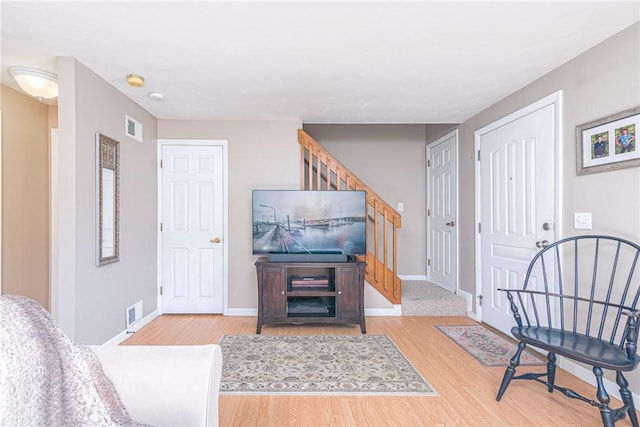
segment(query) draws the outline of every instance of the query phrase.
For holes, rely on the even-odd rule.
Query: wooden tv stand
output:
[[[262,326],[266,324],[296,324],[311,323],[334,324],[359,324],[362,334],[366,333],[363,294],[366,262],[354,261],[337,263],[321,262],[269,262],[265,256],[256,261],[258,289],[258,303],[257,334],[261,333]]]

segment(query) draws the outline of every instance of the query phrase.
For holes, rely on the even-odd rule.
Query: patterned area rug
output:
[[[324,336],[224,335],[220,341],[223,357],[222,381],[220,390],[221,394],[325,394],[438,395],[406,358],[387,335]]]
[[[436,325],[436,327],[485,366],[507,366],[518,348],[516,343],[499,335],[486,327],[479,325],[472,325],[450,326]],[[520,365],[541,365],[546,364],[539,357],[529,350],[527,348],[520,357]]]

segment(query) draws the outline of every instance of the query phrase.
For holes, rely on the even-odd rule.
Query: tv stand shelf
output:
[[[324,262],[272,262],[263,257],[256,261],[258,288],[258,307],[257,334],[261,333],[262,326],[268,324],[300,324],[307,323],[340,324],[359,324],[362,333],[366,333],[363,298],[366,262],[353,260],[338,263]]]

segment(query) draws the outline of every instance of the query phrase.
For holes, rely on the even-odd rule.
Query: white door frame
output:
[[[50,311],[54,319],[59,320],[59,264],[58,253],[59,245],[59,177],[59,131],[57,127],[50,130],[50,140],[49,159],[50,163],[49,186],[49,257],[49,303]]]
[[[158,139],[157,152],[157,189],[158,193],[157,214],[157,221],[158,225],[157,236],[157,275],[158,279],[157,288],[157,303],[159,315],[163,313],[162,306],[162,299],[160,293],[160,288],[162,284],[162,236],[160,230],[160,225],[162,221],[162,171],[160,165],[163,146],[167,145],[198,146],[218,146],[222,147],[222,157],[223,169],[222,173],[223,181],[222,187],[224,204],[223,213],[223,234],[222,238],[223,252],[223,316],[228,314],[228,221],[228,140],[181,139]]]
[[[475,143],[474,150],[476,154],[480,151],[480,147],[482,136],[498,128],[525,116],[535,111],[548,106],[552,106],[554,121],[553,138],[554,163],[553,168],[555,176],[554,185],[554,209],[555,239],[563,235],[562,230],[562,149],[563,145],[562,134],[563,125],[562,120],[562,91],[560,90],[514,112],[474,132]],[[482,234],[478,230],[478,224],[482,223],[481,212],[481,199],[480,162],[475,160],[475,231],[476,235],[475,244],[475,279],[476,287],[475,294],[476,302],[475,319],[482,322],[482,308],[477,297],[482,294],[483,290],[481,278],[481,244]]]
[[[458,130],[457,128],[427,145],[426,160],[429,161],[431,157],[431,148],[451,138],[454,138],[455,154],[454,164],[455,166],[455,190],[456,194],[455,203],[455,210],[456,212],[455,219],[456,228],[459,223],[459,214],[458,210],[459,204],[459,184],[459,179]],[[455,294],[459,289],[459,232],[456,232],[455,244],[456,248],[454,255],[456,259],[455,268],[456,281],[455,286]],[[431,235],[432,217],[427,214],[427,233],[426,237],[427,247],[427,259],[433,259],[431,251],[431,245],[429,241]],[[427,192],[430,187],[431,175],[431,168],[427,167],[427,182],[426,186]],[[431,209],[430,202],[431,193],[426,196],[427,209]],[[427,268],[427,280],[430,280],[431,272],[431,268]]]

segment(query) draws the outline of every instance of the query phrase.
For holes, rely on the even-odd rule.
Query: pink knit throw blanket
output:
[[[47,311],[35,301],[21,296],[9,295],[0,295],[0,426],[75,426],[96,425],[107,426],[129,426],[138,425],[131,420],[110,381],[103,372],[96,355],[88,347],[72,343],[64,334]]]

